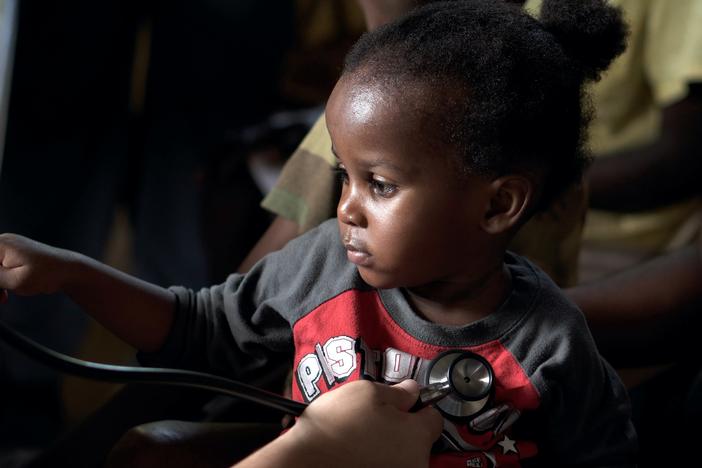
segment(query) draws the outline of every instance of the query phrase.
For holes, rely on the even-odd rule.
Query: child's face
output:
[[[339,228],[350,261],[357,265],[362,278],[371,285],[379,288],[423,286],[437,282],[472,280],[480,270],[482,261],[487,254],[485,249],[487,236],[481,227],[481,221],[490,206],[488,181],[477,177],[459,178],[451,159],[449,146],[438,143],[435,121],[427,111],[432,101],[418,89],[406,89],[399,93],[389,92],[378,85],[366,84],[352,75],[343,77],[336,86],[327,105],[326,118],[343,183],[342,193],[337,209]]]

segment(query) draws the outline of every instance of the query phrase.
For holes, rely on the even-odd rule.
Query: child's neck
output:
[[[466,281],[456,282],[442,281],[423,286],[405,289],[405,294],[417,313],[427,320],[436,323],[444,325],[461,326],[466,325],[483,318],[495,311],[503,304],[511,290],[511,276],[505,264],[501,263],[483,276]]]

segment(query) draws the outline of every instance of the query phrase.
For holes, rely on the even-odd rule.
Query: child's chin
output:
[[[357,268],[362,279],[369,285],[378,289],[390,289],[400,287],[395,276],[384,273],[380,273],[370,269],[358,266]]]

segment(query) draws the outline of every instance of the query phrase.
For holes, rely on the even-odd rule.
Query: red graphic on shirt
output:
[[[337,296],[321,305],[294,324],[295,356],[295,382],[292,391],[293,398],[299,401],[311,401],[321,394],[344,382],[367,378],[390,383],[417,377],[436,356],[450,349],[425,343],[411,336],[397,325],[388,313],[376,292],[351,290]],[[522,412],[536,409],[540,403],[538,394],[514,356],[497,340],[478,346],[464,349],[484,357],[492,366],[495,378],[493,399],[489,409],[469,421],[445,419],[445,429],[441,439],[449,451],[432,456],[431,466],[489,467],[520,466],[519,461],[536,455],[538,450],[534,442],[512,439],[511,427]]]

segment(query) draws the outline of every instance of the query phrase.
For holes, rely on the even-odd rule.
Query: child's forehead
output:
[[[338,83],[344,85],[345,89],[347,93],[373,92],[379,95],[384,95],[388,99],[397,99],[408,94],[416,97],[442,94],[432,81],[431,77],[399,73],[391,73],[369,63],[367,66],[342,75]]]
[[[435,120],[442,112],[440,103],[445,101],[444,93],[422,80],[417,79],[407,80],[387,79],[377,76],[371,76],[366,73],[353,73],[343,76],[338,82],[327,105],[327,112],[333,109],[360,122],[374,123],[377,118],[387,118],[388,114],[402,115],[404,119],[409,119],[423,125],[428,120]]]
[[[369,123],[374,119],[381,110],[397,101],[397,98],[384,87],[378,86],[374,83],[370,83],[357,81],[351,82],[341,79],[335,90],[336,93],[335,98],[332,102],[338,106],[341,111],[353,117],[356,121]]]
[[[443,135],[441,124],[444,109],[435,105],[435,100],[417,85],[405,88],[390,86],[382,80],[365,80],[358,77],[344,77],[337,84],[327,104],[326,121],[333,147],[339,159],[346,160],[350,155],[366,154],[370,159],[366,163],[371,166],[375,164],[377,156],[383,154],[402,155],[403,173],[410,166],[424,167],[428,163],[435,164],[437,159],[455,155],[455,149]]]

